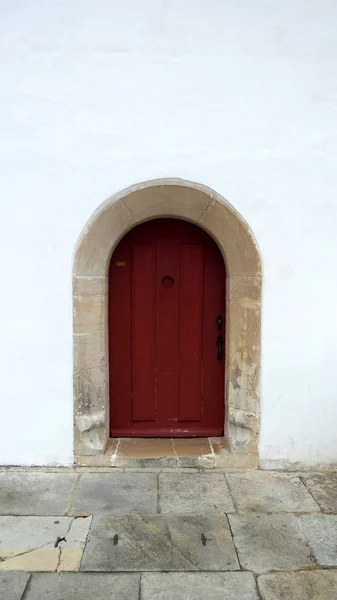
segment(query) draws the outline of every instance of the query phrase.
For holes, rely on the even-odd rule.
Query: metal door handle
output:
[[[222,360],[223,337],[221,333],[222,331],[223,319],[221,315],[219,314],[216,320],[217,325],[218,335],[216,340],[217,350],[217,360],[220,361]]]
[[[222,360],[222,352],[223,340],[222,335],[218,335],[217,338],[216,342],[217,348],[217,360],[220,361]]]

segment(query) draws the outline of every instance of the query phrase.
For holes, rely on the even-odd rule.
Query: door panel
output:
[[[123,238],[112,256],[109,273],[109,353],[110,375],[110,415],[112,436],[156,437],[160,436],[179,437],[222,435],[224,423],[224,347],[222,361],[217,360],[217,318],[220,313],[224,319],[225,299],[225,268],[219,249],[210,237],[201,229],[183,221],[171,219],[158,219],[136,227]]]

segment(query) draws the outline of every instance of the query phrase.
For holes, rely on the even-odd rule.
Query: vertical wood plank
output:
[[[132,250],[133,261],[132,302],[132,312],[133,316],[132,331],[132,356],[133,390],[132,416],[134,421],[155,421],[155,415],[154,359],[155,289],[155,244],[134,244]]]
[[[179,421],[197,421],[202,419],[202,383],[201,372],[202,358],[201,354],[202,318],[203,263],[203,247],[199,245],[182,245],[180,251],[180,288],[179,313]]]
[[[155,355],[156,367],[157,426],[176,427],[178,412],[178,374],[179,370],[178,355],[178,321],[179,299],[179,245],[175,238],[167,240],[159,240],[157,246],[157,311]],[[172,285],[166,286],[162,279],[166,276],[172,277]]]

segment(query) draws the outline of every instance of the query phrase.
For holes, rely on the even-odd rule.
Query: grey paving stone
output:
[[[176,513],[180,514],[191,513],[216,513],[233,512],[235,509],[230,494],[226,480],[223,474],[201,474],[167,473],[159,475],[159,512],[164,513]]]
[[[100,600],[138,600],[139,596],[139,586],[140,576],[137,574],[105,574],[95,573],[91,574],[83,573],[50,573],[46,574],[33,574],[24,600],[91,600],[95,599]]]
[[[0,600],[21,600],[22,597],[30,576],[30,573],[10,572],[7,573],[0,573]]]
[[[310,553],[310,549],[293,516],[288,514],[260,515],[228,515],[234,538],[234,542],[237,549],[240,562],[243,568],[259,573],[276,570],[290,569],[314,565]]]
[[[258,586],[263,600],[334,600],[337,596],[337,571],[326,570],[322,571],[314,570],[316,571],[306,571],[266,574],[258,577]]]
[[[229,473],[226,475],[231,492],[239,510],[240,511],[269,512],[315,512],[319,511],[319,507],[301,481],[300,478],[294,475],[281,473],[271,473],[263,471],[242,471],[235,473]]]
[[[117,474],[103,473],[83,473],[75,494],[69,514],[76,515],[84,515],[96,513],[112,514],[133,513],[157,513],[157,475],[154,473],[121,473]]]
[[[158,574],[152,573],[146,573],[142,575],[141,590],[141,600],[221,600],[260,600],[256,587],[255,581],[252,573],[244,572],[240,573],[162,573]]]
[[[5,471],[0,473],[0,515],[60,515],[65,514],[66,509],[78,477],[77,473],[13,472]]]
[[[297,517],[297,520],[304,535],[308,541],[314,555],[318,563],[322,566],[337,566],[337,515],[329,515],[322,514],[318,515],[302,515]]]
[[[337,513],[337,473],[331,473],[327,474],[304,474],[301,478],[311,493],[322,509],[326,512]]]
[[[57,537],[65,537],[73,520],[71,517],[46,517],[42,516],[38,517],[30,516],[17,517],[13,516],[2,516],[0,519],[0,547],[1,557],[8,549],[8,556],[17,554],[16,550],[23,552],[32,549],[40,547],[54,547]]]
[[[224,571],[240,569],[238,563],[226,516],[158,515],[126,515],[118,517],[101,515],[94,515],[80,570],[87,571],[171,571]]]

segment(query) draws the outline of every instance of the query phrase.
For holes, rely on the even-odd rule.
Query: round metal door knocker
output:
[[[174,284],[174,279],[172,277],[168,276],[164,276],[162,280],[162,283],[163,287],[168,288],[172,287]]]

